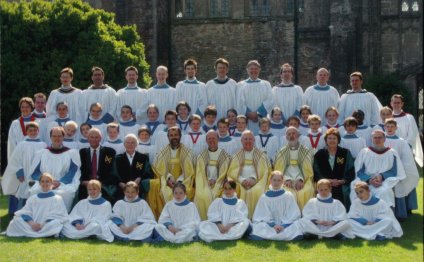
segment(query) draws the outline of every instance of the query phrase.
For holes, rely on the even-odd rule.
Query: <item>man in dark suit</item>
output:
[[[107,147],[100,146],[100,141],[102,140],[102,136],[100,130],[96,128],[91,128],[88,134],[88,141],[90,145],[88,148],[84,148],[79,150],[81,161],[81,177],[80,179],[81,183],[79,189],[79,200],[83,199],[87,197],[87,185],[89,180],[96,179],[102,183],[102,197],[111,202],[112,206],[116,201],[116,195],[119,179],[116,173],[115,158],[116,153],[114,149]]]
[[[153,178],[153,173],[149,162],[149,158],[147,155],[137,152],[136,150],[138,143],[137,137],[133,134],[129,134],[125,137],[124,142],[125,152],[121,154],[116,155],[116,166],[120,181],[119,184],[120,189],[117,196],[123,197],[123,190],[127,182],[132,181],[140,185],[140,196],[148,191],[149,180]]]

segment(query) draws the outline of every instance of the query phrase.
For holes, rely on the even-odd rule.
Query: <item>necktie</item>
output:
[[[96,150],[93,150],[92,161],[92,177],[93,179],[97,179],[97,157]]]

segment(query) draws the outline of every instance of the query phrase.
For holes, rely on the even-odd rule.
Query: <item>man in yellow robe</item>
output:
[[[243,132],[241,137],[242,149],[237,152],[232,159],[227,174],[228,178],[232,179],[237,182],[237,193],[239,197],[245,201],[249,212],[249,219],[252,218],[257,202],[262,194],[265,192],[268,187],[268,177],[271,171],[271,166],[265,153],[258,149],[254,148],[255,140],[253,133],[248,130]]]
[[[194,194],[193,182],[194,176],[194,168],[192,160],[193,158],[191,150],[180,143],[181,137],[181,130],[176,126],[168,129],[168,135],[169,143],[167,146],[163,147],[156,157],[156,160],[153,169],[156,179],[151,180],[150,184],[150,188],[148,196],[148,202],[155,216],[159,216],[165,203],[173,199],[172,188],[176,182],[181,182],[186,186],[188,199],[192,201]]]
[[[299,143],[299,138],[300,134],[298,129],[294,127],[289,127],[286,131],[286,138],[289,143],[278,152],[275,161],[275,170],[279,170],[284,175],[284,180],[283,189],[292,192],[295,197],[299,207],[302,210],[307,201],[314,196],[313,173],[313,152]]]
[[[194,198],[194,202],[198,208],[199,214],[202,220],[207,220],[207,211],[212,201],[216,198],[221,196],[222,192],[223,183],[226,177],[227,172],[230,160],[231,157],[222,148],[218,148],[218,142],[219,138],[217,132],[213,130],[209,130],[206,135],[206,140],[208,148],[202,151],[197,158],[195,184],[196,192]]]

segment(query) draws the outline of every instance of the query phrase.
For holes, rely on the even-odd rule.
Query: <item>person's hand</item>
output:
[[[82,230],[86,228],[87,227],[82,224],[76,224],[75,226],[77,230]]]
[[[55,189],[59,187],[60,186],[60,182],[56,180],[54,180],[53,183],[53,189]]]
[[[125,183],[121,182],[120,181],[119,186],[121,189],[125,189]]]
[[[367,225],[372,225],[376,222],[370,221],[369,221],[368,220]]]
[[[275,225],[274,228],[277,233],[279,233],[283,231],[284,229],[284,227],[280,225]]]
[[[295,189],[298,191],[302,190],[304,186],[304,182],[301,180],[297,180],[295,184]]]
[[[171,188],[171,190],[174,186],[175,185],[175,181],[173,177],[170,177],[167,181],[167,186]]]
[[[377,175],[370,179],[370,184],[377,188],[378,186],[379,188],[382,184],[382,177],[379,173],[379,175]]]
[[[227,232],[227,230],[225,226],[223,224],[219,223],[218,225],[217,223],[217,226],[221,234],[222,233],[223,234]]]
[[[181,230],[177,228],[172,225],[169,225],[168,228],[168,230],[174,234],[174,236],[177,232],[181,231]]]
[[[287,180],[285,181],[284,182],[284,186],[288,188],[293,188],[293,184],[292,180]]]
[[[216,180],[214,179],[210,179],[208,182],[210,188],[213,188],[215,186],[216,182]]]
[[[253,188],[251,187],[255,186],[256,182],[256,180],[252,178],[248,178],[250,179],[247,179],[249,184],[249,188]]]
[[[40,231],[42,229],[42,225],[33,221],[30,221],[28,222],[31,227],[32,230],[36,232]]]
[[[246,180],[243,180],[241,184],[245,189],[249,189],[249,183],[248,179],[244,179]]]
[[[19,182],[22,183],[26,180],[25,179],[24,176],[19,176],[21,177],[18,177]]]
[[[137,184],[140,184],[141,180],[141,179],[139,176],[138,178],[133,181]]]

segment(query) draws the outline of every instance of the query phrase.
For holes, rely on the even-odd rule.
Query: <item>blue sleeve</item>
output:
[[[276,224],[274,222],[271,222],[267,223],[270,227],[274,227]]]
[[[39,181],[41,175],[41,171],[40,169],[41,161],[37,166],[34,171],[31,175],[31,178],[36,181]]]
[[[283,227],[286,228],[290,226],[291,225],[293,224],[291,223],[287,224],[282,224]]]
[[[24,172],[23,168],[21,169],[16,172],[16,176],[18,179],[22,177],[24,177]]]
[[[112,219],[111,219],[113,223],[117,225],[118,226],[122,225],[123,224],[123,220],[117,217],[112,217]]]
[[[75,175],[78,170],[78,166],[71,160],[70,166],[68,171],[60,180],[61,183],[68,184],[72,183],[72,181]]]
[[[48,219],[44,222],[47,223],[53,221],[53,219]]]
[[[27,215],[23,215],[21,216],[24,221],[27,222],[33,220],[33,218],[31,216]]]
[[[374,222],[376,223],[381,221],[383,219],[376,219]]]
[[[366,225],[368,221],[364,218],[350,218],[353,220],[363,225]]]
[[[78,219],[73,221],[70,223],[74,226],[76,226],[78,224],[83,224],[83,220],[82,219]]]
[[[310,221],[316,225],[317,225],[317,219],[314,219]]]
[[[357,171],[357,176],[361,181],[365,181],[365,182],[369,180],[371,177],[370,175],[366,174],[365,169],[365,165],[364,163],[360,170]]]
[[[144,223],[142,222],[136,222],[137,225],[142,225]]]
[[[265,107],[264,108],[264,104],[260,104],[262,105],[257,109],[257,113],[263,117],[266,117],[267,115],[267,111]]]
[[[173,223],[169,222],[164,223],[164,226],[167,227],[171,225],[173,225]]]
[[[397,173],[397,160],[396,156],[394,156],[393,165],[391,169],[386,171],[382,173],[381,174],[384,180],[390,177],[396,177]]]
[[[200,110],[199,107],[196,112],[196,114],[197,114],[203,118],[203,114]]]
[[[300,111],[299,110],[295,110],[294,115],[296,116],[300,116]]]

